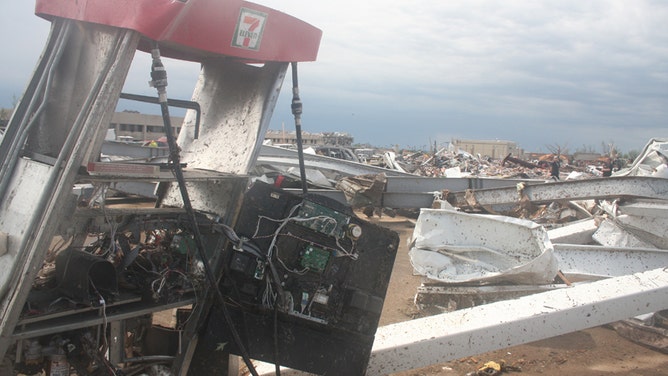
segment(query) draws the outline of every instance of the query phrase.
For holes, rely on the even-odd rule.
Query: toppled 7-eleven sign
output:
[[[259,11],[246,8],[241,8],[239,18],[235,29],[235,33],[231,46],[246,49],[255,50],[259,49],[265,22],[266,24],[267,14]]]

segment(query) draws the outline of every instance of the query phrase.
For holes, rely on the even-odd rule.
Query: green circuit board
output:
[[[314,246],[313,245],[309,245],[305,247],[304,252],[301,258],[300,263],[301,267],[320,272],[324,271],[326,267],[330,257],[330,252]]]
[[[345,230],[350,221],[350,217],[349,216],[311,201],[305,200],[300,208],[299,217],[303,219],[311,219],[313,220],[299,221],[298,223],[303,226],[328,236],[332,236],[338,238],[343,238],[345,235]]]

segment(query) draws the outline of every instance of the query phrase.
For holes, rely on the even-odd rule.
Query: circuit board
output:
[[[309,200],[304,200],[300,208],[299,214],[303,221],[297,222],[303,226],[326,235],[341,238],[345,237],[345,229],[350,220],[350,216],[337,211]]]
[[[330,252],[324,250],[313,245],[307,245],[304,250],[300,260],[300,264],[303,268],[320,272],[324,271],[330,258]]]
[[[381,312],[399,241],[398,235],[393,231],[359,219],[348,206],[322,196],[308,195],[304,197],[284,191],[263,183],[255,183],[247,193],[234,231],[261,251],[258,256],[229,247],[226,252],[229,273],[221,282],[221,290],[233,303],[228,307],[251,357],[273,363],[278,352],[280,364],[311,373],[322,374],[335,369],[338,374],[364,374]],[[238,353],[221,312],[214,311],[197,351],[215,351],[215,345],[225,341],[230,344],[232,353]]]

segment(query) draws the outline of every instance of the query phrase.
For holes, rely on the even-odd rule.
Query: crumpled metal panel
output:
[[[660,218],[668,219],[668,202],[662,201],[651,201],[635,200],[637,201],[626,202],[618,206],[619,213],[637,216]]]
[[[319,170],[334,171],[344,175],[352,176],[374,174],[378,174],[382,173],[388,176],[403,176],[417,178],[416,176],[408,173],[391,170],[367,164],[320,155],[304,153],[304,162],[306,167]],[[267,145],[262,145],[260,154],[258,157],[258,164],[281,168],[294,167],[298,167],[298,151]]]
[[[414,230],[410,252],[411,262],[417,272],[437,281],[449,283],[476,282],[509,282],[530,284],[551,283],[557,272],[557,263],[554,257],[552,244],[545,229],[531,221],[499,216],[469,214],[451,210],[431,209],[422,209]]]
[[[650,139],[638,156],[630,166],[613,174],[613,176],[653,176],[667,178],[668,176],[668,171],[666,171],[666,157],[668,157],[668,139],[662,138],[655,138]]]
[[[648,242],[642,237],[637,235],[632,232],[626,230],[625,228],[615,221],[610,219],[605,219],[599,226],[596,232],[591,236],[595,241],[604,246],[615,247],[649,248],[656,248],[655,246]]]

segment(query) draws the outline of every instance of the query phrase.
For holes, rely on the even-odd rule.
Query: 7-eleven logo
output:
[[[235,33],[231,46],[245,49],[258,50],[260,46],[264,26],[267,18],[267,14],[254,10],[246,8],[241,8],[239,18],[235,29]]]

